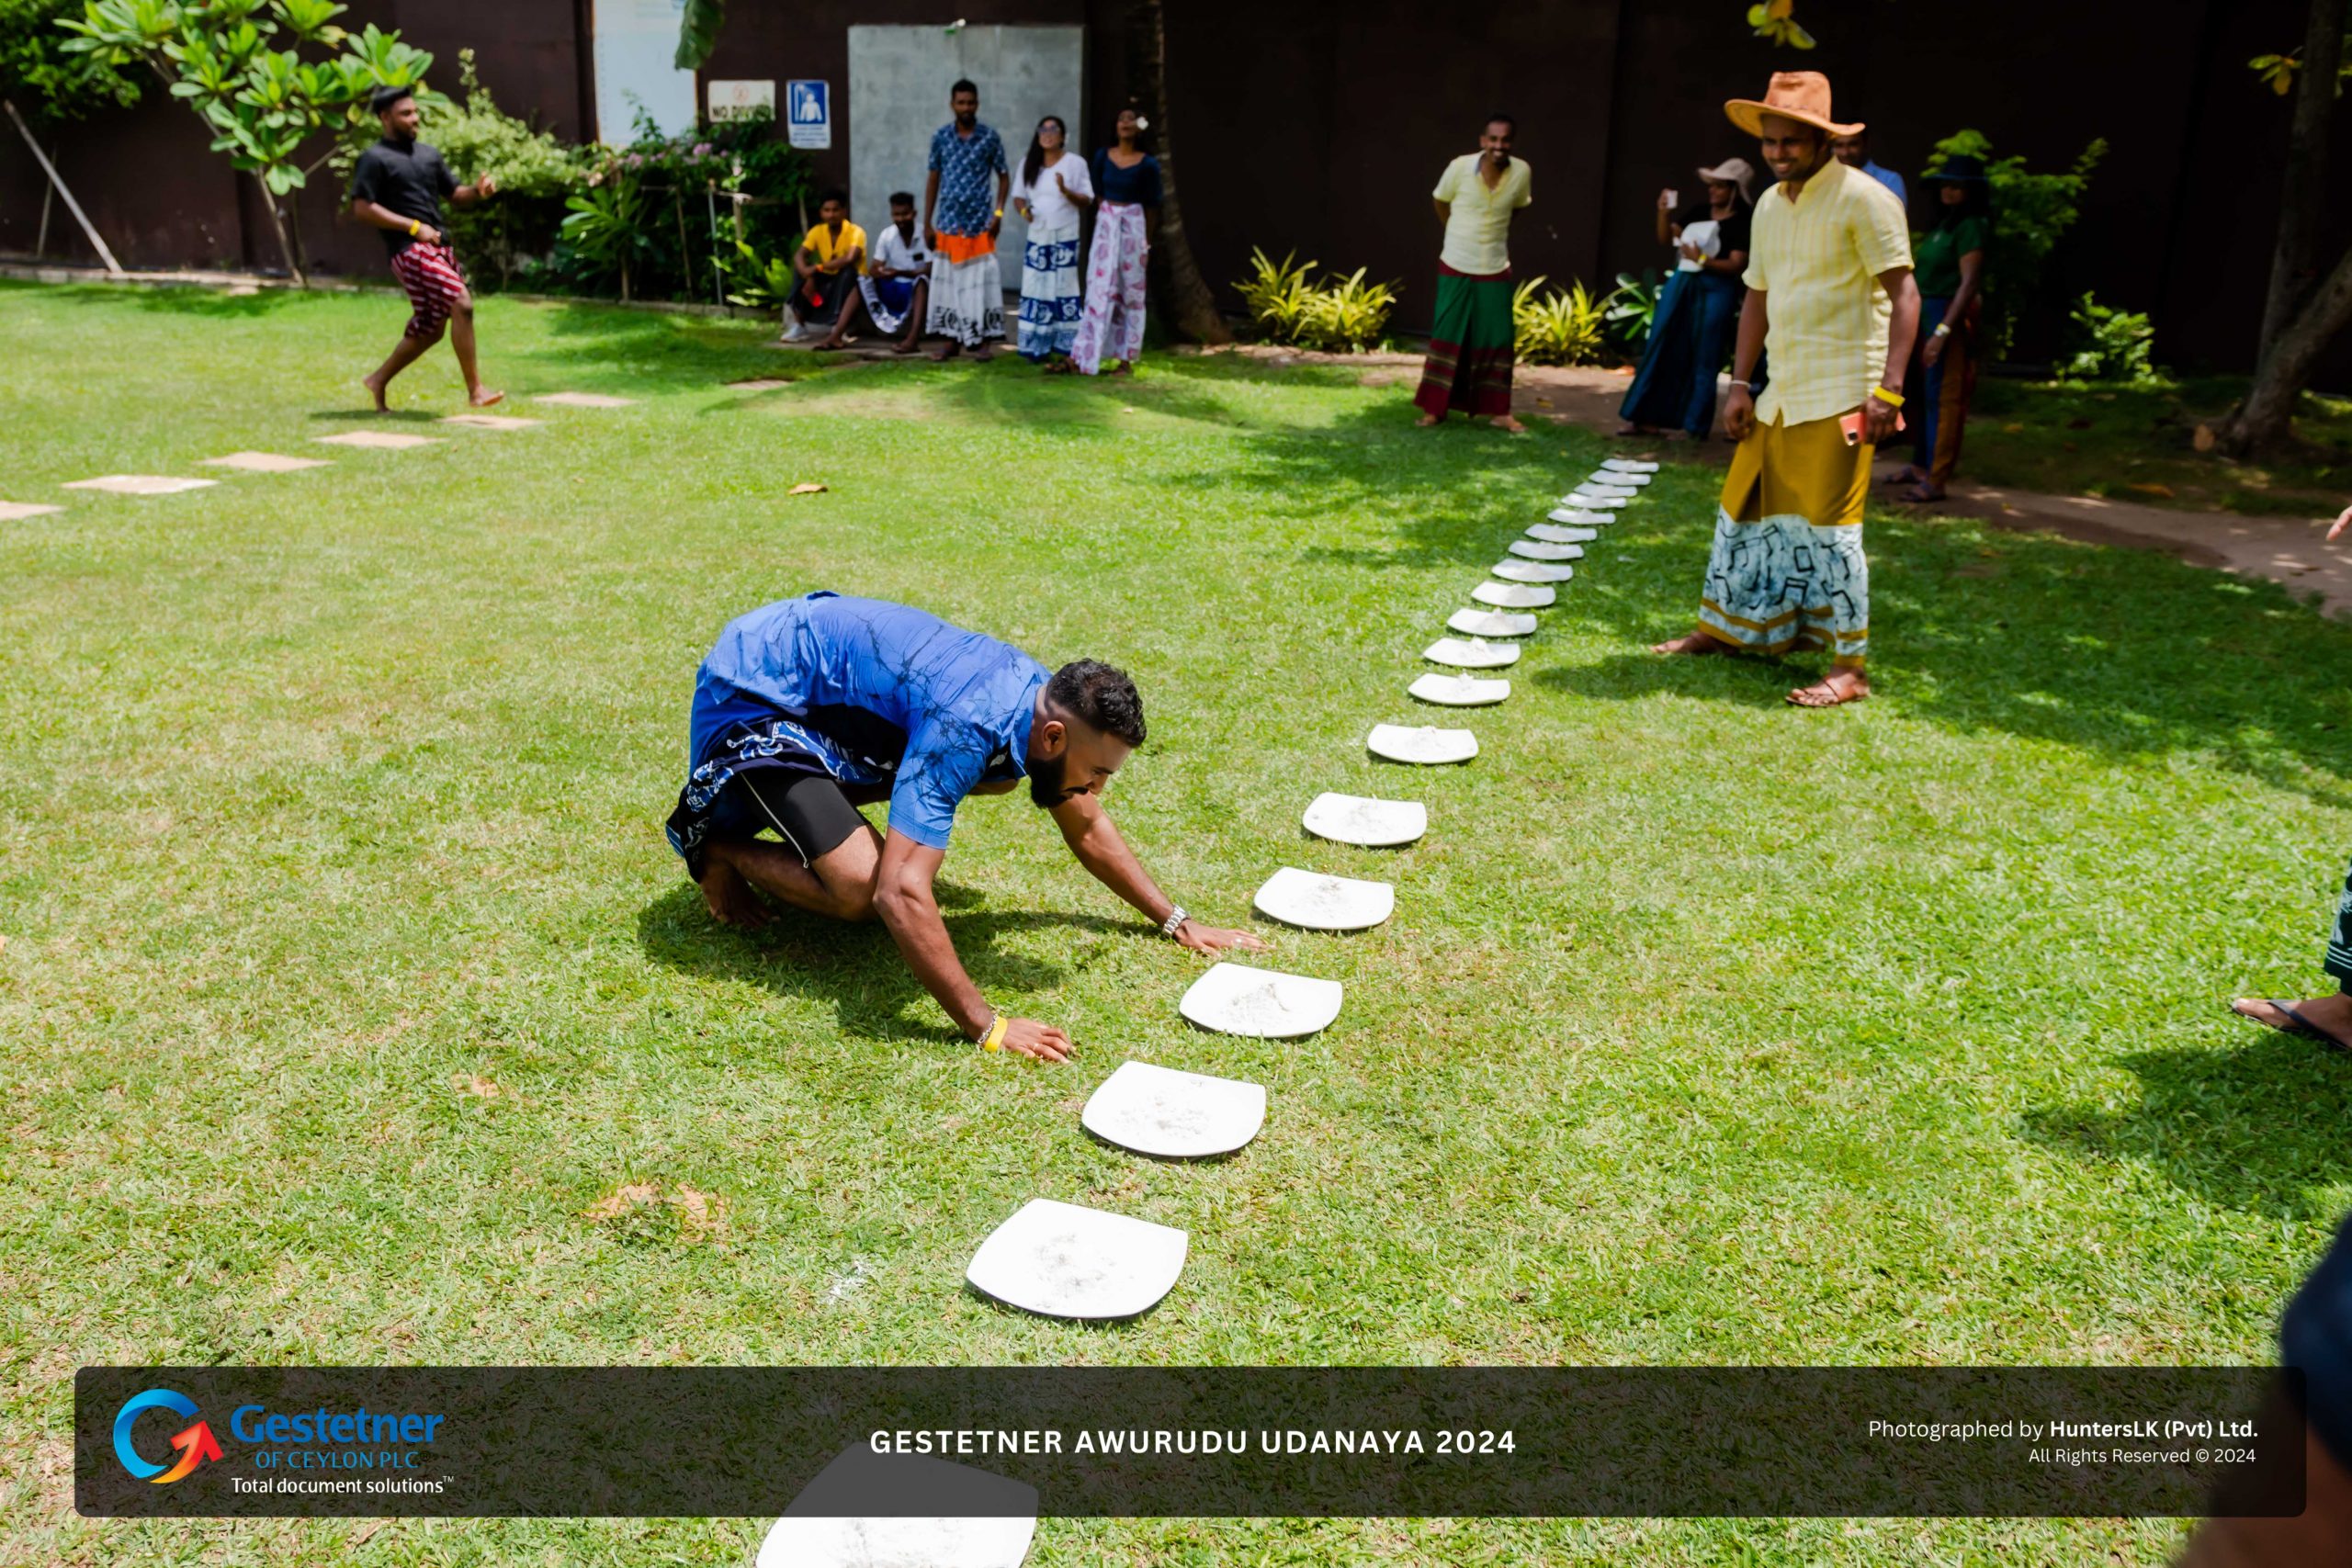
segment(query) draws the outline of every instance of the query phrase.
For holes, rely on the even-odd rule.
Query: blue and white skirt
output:
[[[1035,361],[1069,354],[1083,315],[1084,300],[1079,268],[1079,227],[1075,220],[1049,228],[1032,225],[1024,245],[1017,347],[1022,355]]]

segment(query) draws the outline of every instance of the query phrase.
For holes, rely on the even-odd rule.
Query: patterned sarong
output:
[[[1847,445],[1836,417],[1792,424],[1759,425],[1738,446],[1723,490],[1697,629],[1738,650],[1776,655],[1796,649],[1830,649],[1837,667],[1860,669],[1867,655],[1869,571],[1860,535],[1873,447]]]
[[[1136,203],[1100,202],[1088,272],[1083,314],[1070,351],[1073,363],[1084,375],[1097,375],[1104,362],[1132,364],[1139,356],[1144,336],[1147,291],[1148,230],[1145,209]]]
[[[466,280],[454,249],[446,244],[428,244],[420,241],[413,243],[390,258],[391,270],[401,284],[413,307],[413,315],[404,334],[429,340],[436,338],[466,289]]]
[[[1479,276],[1461,274],[1441,263],[1434,320],[1423,375],[1414,400],[1425,412],[1442,417],[1452,410],[1485,417],[1509,414],[1515,355],[1515,331],[1511,310],[1512,282],[1510,271]]]
[[[988,341],[1005,337],[1002,282],[993,237],[985,231],[973,235],[956,235],[942,231],[933,262],[926,325],[927,332],[951,339],[967,348],[977,348]]]
[[[2352,871],[2348,871],[2324,957],[2324,971],[2337,981],[2346,991],[2352,991]]]
[[[1048,229],[1032,224],[1024,246],[1017,345],[1023,356],[1038,361],[1071,351],[1085,310],[1079,273],[1079,226],[1075,218]]]
[[[895,334],[906,321],[918,279],[905,277],[876,278],[870,276],[860,278],[859,288],[866,310],[878,332],[886,335]]]

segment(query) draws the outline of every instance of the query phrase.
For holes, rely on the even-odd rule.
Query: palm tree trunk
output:
[[[2283,171],[2282,209],[2268,285],[2257,357],[2267,353],[2273,339],[2284,330],[2320,276],[2320,264],[2316,253],[2322,220],[2330,208],[2325,172],[2330,120],[2337,100],[2337,78],[2346,19],[2346,0],[2311,0],[2306,38],[2301,51],[2290,138]]]
[[[2267,346],[2247,395],[2219,432],[2219,447],[2233,457],[2253,457],[2283,446],[2290,436],[2293,410],[2320,356],[2340,332],[2352,322],[2352,251],[2347,251],[2324,279],[2304,298],[2301,307]]]
[[[1179,199],[1171,122],[1165,86],[1166,67],[1163,6],[1160,0],[1132,0],[1128,10],[1130,88],[1133,96],[1151,122],[1161,175],[1162,192],[1157,256],[1164,276],[1159,291],[1169,323],[1180,334],[1198,343],[1225,344],[1233,339],[1189,244]],[[2317,0],[2340,6],[2344,0]]]

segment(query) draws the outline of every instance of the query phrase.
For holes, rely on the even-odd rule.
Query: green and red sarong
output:
[[[1515,332],[1512,310],[1512,275],[1508,269],[1492,275],[1464,275],[1440,262],[1435,315],[1422,378],[1414,400],[1425,412],[1439,416],[1456,410],[1477,417],[1509,414],[1515,355]]]

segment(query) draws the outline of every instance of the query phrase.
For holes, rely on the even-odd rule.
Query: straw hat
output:
[[[1700,166],[1695,172],[1703,180],[1730,183],[1736,186],[1743,201],[1752,201],[1752,184],[1756,176],[1755,169],[1744,159],[1734,157],[1713,167]]]
[[[1763,100],[1734,99],[1724,104],[1726,115],[1734,125],[1752,135],[1761,136],[1760,119],[1769,114],[1818,128],[1830,136],[1853,135],[1864,130],[1863,123],[1839,123],[1831,117],[1831,87],[1826,75],[1814,72],[1774,73]]]

